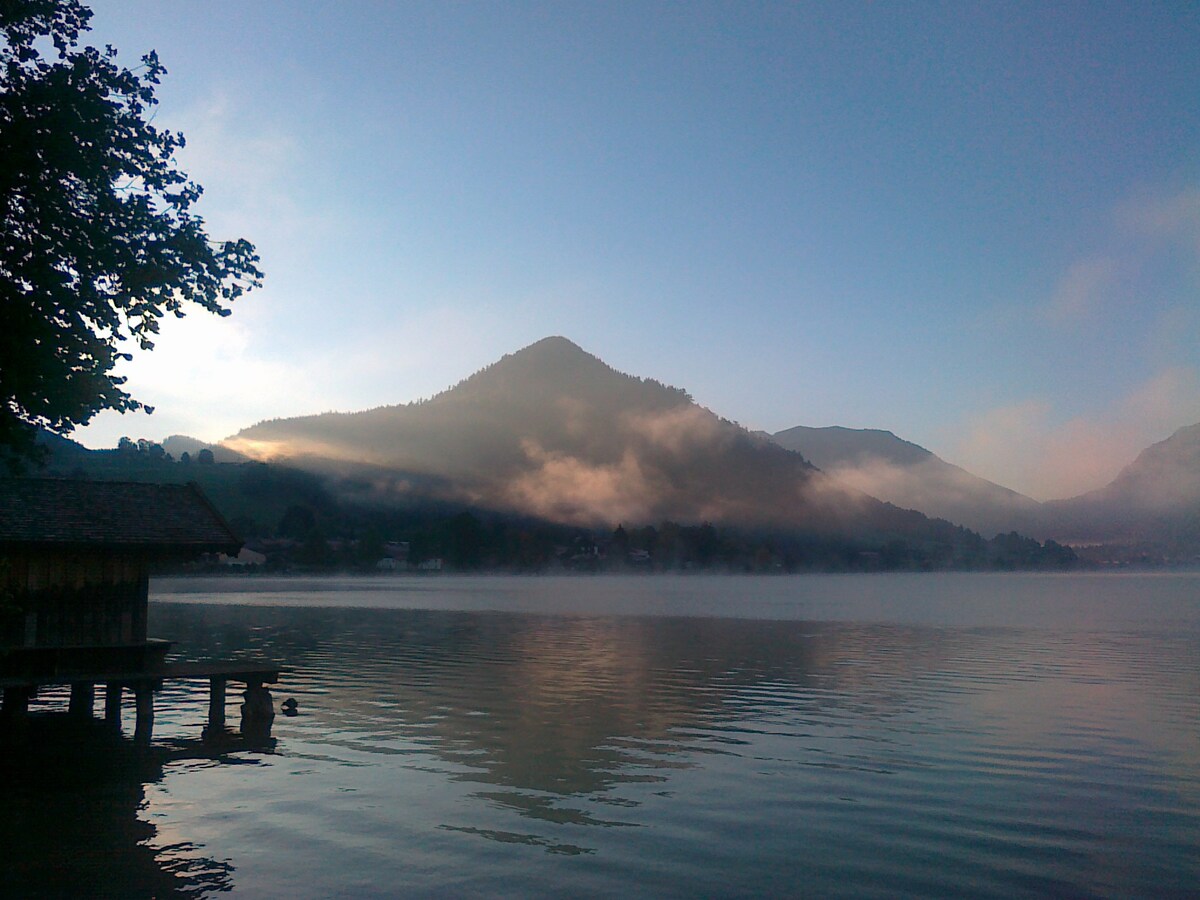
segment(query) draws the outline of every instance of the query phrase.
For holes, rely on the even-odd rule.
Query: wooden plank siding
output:
[[[7,625],[0,637],[0,645],[19,646],[58,646],[124,644],[146,641],[147,632],[148,560],[127,554],[79,550],[11,550],[3,554],[0,571],[6,596],[21,609],[21,615],[4,618]]]
[[[205,678],[210,679],[209,732],[216,740],[225,736],[225,682],[243,680],[247,686],[243,715],[243,736],[269,740],[274,711],[265,683],[277,681],[280,666],[260,660],[177,664],[165,662],[172,643],[147,637],[150,565],[163,561],[193,559],[203,553],[237,553],[242,543],[196,486],[51,479],[0,479],[0,724],[18,729],[39,687],[55,684],[71,684],[70,715],[91,716],[97,683],[105,683],[105,720],[120,727],[122,692],[132,689],[136,707],[135,741],[149,741],[153,724],[153,693],[169,678]]]
[[[241,542],[196,486],[51,479],[8,479],[0,479],[0,655],[5,648],[92,648],[142,644],[147,641],[148,575],[152,561],[193,558],[204,552],[237,552]]]

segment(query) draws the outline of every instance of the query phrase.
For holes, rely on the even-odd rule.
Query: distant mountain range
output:
[[[1147,448],[1106,487],[1072,498],[1042,503],[985,480],[944,461],[927,450],[881,430],[795,427],[772,436],[779,444],[799,452],[832,477],[896,505],[919,509],[929,515],[942,517],[989,535],[1012,530],[1076,545],[1153,545],[1157,550],[1177,559],[1200,553],[1200,425],[1192,425]]]
[[[1177,557],[1188,553],[1200,554],[1200,428],[1199,424],[1179,429],[1169,438],[1147,448],[1107,486],[1071,499],[1050,502],[1043,505],[1043,530],[1052,531],[1075,543],[1152,544]]]
[[[806,459],[838,481],[893,504],[961,524],[988,536],[1015,530],[1027,534],[1041,531],[1040,504],[1035,500],[974,475],[943,460],[926,449],[884,430],[797,426],[774,434],[772,439],[784,447],[801,453]]]
[[[305,468],[370,480],[376,492],[402,499],[407,494],[420,494],[562,522],[647,524],[665,520],[794,529],[820,534],[925,534],[935,528],[924,515],[888,505],[824,475],[798,454],[695,405],[685,391],[616,371],[563,337],[550,337],[506,357],[430,400],[354,413],[334,413],[261,422],[222,442],[231,450],[259,460],[286,459]]]
[[[979,532],[986,538],[1011,532],[1080,545],[1121,546],[1150,557],[1192,561],[1200,552],[1200,425],[1188,427],[1146,450],[1106,487],[1072,499],[1042,503],[981,478],[886,430],[796,426],[774,434],[752,433],[694,403],[686,391],[618,372],[563,337],[550,337],[509,355],[430,400],[351,413],[333,413],[260,422],[213,446],[178,434],[163,441],[164,451],[177,459],[210,448],[217,462],[278,461],[328,477],[340,496],[359,503],[401,505],[433,502],[584,526],[661,522],[706,522],[884,542],[890,538],[955,543],[947,521]],[[87,451],[72,442],[46,436],[61,472],[80,465]],[[102,464],[118,474],[129,464],[116,455]]]

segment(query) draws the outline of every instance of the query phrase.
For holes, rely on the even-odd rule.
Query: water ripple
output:
[[[389,884],[410,894],[751,895],[1162,896],[1192,892],[1200,882],[1200,633],[1186,603],[1129,584],[1133,604],[1150,604],[1144,622],[1119,610],[1108,582],[1101,583],[1110,622],[1069,628],[1046,612],[1014,625],[993,608],[965,623],[961,595],[945,600],[943,622],[930,622],[932,600],[910,598],[921,613],[886,621],[829,613],[828,620],[717,619],[470,611],[486,601],[466,599],[467,611],[390,608],[385,584],[372,582],[361,590],[338,582],[322,606],[309,588],[282,588],[269,606],[163,603],[153,606],[155,632],[177,639],[191,657],[249,651],[286,660],[290,669],[275,695],[297,698],[300,715],[275,720],[276,752],[253,756],[248,767],[215,759],[169,762],[122,821],[154,825],[144,844],[165,873],[254,896],[382,895]],[[204,682],[175,682],[161,696],[157,735],[163,745],[198,733],[208,709]],[[767,581],[764,609],[781,610],[786,586],[800,605],[835,583],[875,592],[887,584],[976,587],[990,604],[1004,581]],[[1049,580],[1037,589],[1063,591],[1072,610],[1095,583]],[[66,709],[66,693],[47,690],[35,704],[42,710]],[[729,580],[743,604],[755,609],[747,581]],[[648,587],[612,582],[630,604]],[[511,600],[525,582],[515,578],[496,589]],[[476,582],[455,582],[456,598]],[[539,581],[535,591],[566,588]],[[18,841],[9,825],[0,840]]]

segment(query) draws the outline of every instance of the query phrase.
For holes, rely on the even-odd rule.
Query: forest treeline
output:
[[[736,529],[707,522],[610,523],[589,528],[442,502],[368,502],[369,486],[350,479],[335,480],[284,465],[259,462],[215,462],[210,452],[173,458],[154,442],[122,441],[117,450],[87,451],[65,443],[55,450],[47,474],[105,479],[196,482],[244,540],[262,568],[278,571],[341,571],[418,570],[544,572],[559,571],[699,571],[756,573],[1036,569],[1065,569],[1079,563],[1072,549],[1048,540],[1045,544],[1013,533],[989,539],[944,521],[919,540],[888,535],[842,537],[796,531]]]

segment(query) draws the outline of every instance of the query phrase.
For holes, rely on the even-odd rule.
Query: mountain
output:
[[[220,444],[211,444],[190,436],[177,434],[168,436],[161,443],[164,451],[176,459],[181,459],[185,452],[190,458],[195,459],[201,450],[207,449],[212,451],[215,462],[239,463],[247,461],[247,457]]]
[[[942,528],[916,512],[901,510],[830,480],[799,455],[721,418],[694,403],[685,391],[616,371],[563,337],[550,337],[510,355],[430,400],[351,413],[333,413],[261,422],[222,442],[232,450],[261,460],[286,459],[296,466],[339,475],[382,498],[428,497],[576,524],[656,523],[664,519],[798,530],[812,534],[928,536]]]
[[[1064,540],[1113,544],[1155,544],[1169,555],[1194,555],[1200,551],[1200,424],[1180,429],[1168,438],[1145,449],[1105,487],[1077,497],[1045,503],[1046,530],[1062,535]]]
[[[838,426],[822,427],[795,426],[772,435],[772,439],[783,446],[801,452],[817,467],[827,471],[849,462],[856,463],[870,459],[884,460],[899,466],[912,466],[936,457],[929,451],[913,443],[901,439],[889,431],[874,429],[855,429]]]
[[[36,437],[36,444],[47,452],[46,461],[65,466],[75,463],[86,458],[90,451],[84,446],[73,440],[39,428]]]
[[[1035,500],[974,475],[942,459],[921,446],[899,438],[888,430],[854,429],[837,426],[821,428],[798,426],[771,435],[776,444],[798,452],[837,481],[901,507],[918,509],[928,515],[943,518],[989,536],[1016,530],[1027,534],[1036,528],[1040,504]]]

